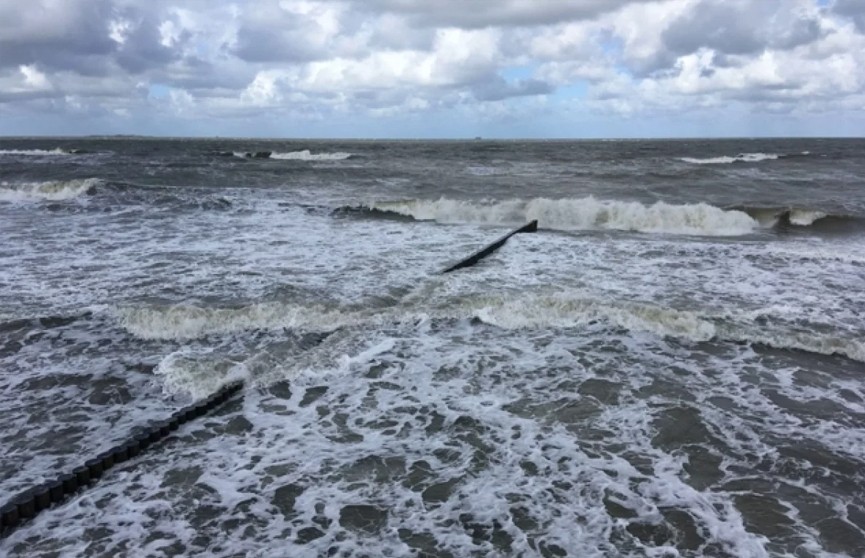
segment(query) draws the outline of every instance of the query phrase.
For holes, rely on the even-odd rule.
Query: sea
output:
[[[212,413],[186,424],[139,456],[115,467],[86,489],[3,535],[0,556],[160,556],[273,557],[338,556],[806,557],[865,557],[865,139],[779,139],[552,141],[443,141],[84,138],[0,138],[0,505],[26,489],[54,478],[231,382],[243,381],[242,391]],[[534,219],[539,231],[516,235],[478,264],[445,274],[443,270]]]

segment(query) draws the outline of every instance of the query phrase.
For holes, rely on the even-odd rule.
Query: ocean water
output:
[[[184,427],[145,454],[112,470],[100,482],[0,539],[0,554],[11,556],[631,556],[806,557],[865,556],[865,141],[824,139],[635,141],[289,141],[104,138],[0,139],[0,489],[4,499],[71,468],[235,378],[246,380],[242,398]],[[474,267],[443,275],[442,269],[534,218],[540,231],[519,235]]]

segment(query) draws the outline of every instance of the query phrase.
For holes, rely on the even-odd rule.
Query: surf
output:
[[[597,199],[591,196],[583,198],[552,199],[548,198],[514,199],[483,201],[450,199],[426,200],[421,199],[373,202],[356,208],[340,208],[344,212],[361,212],[373,217],[392,218],[397,215],[407,216],[416,220],[455,224],[514,225],[536,220],[542,229],[566,231],[582,231],[613,230],[652,233],[712,236],[737,236],[750,234],[761,228],[760,223],[746,213],[738,210],[727,210],[704,203],[678,205],[659,202],[649,205],[636,202]]]
[[[354,157],[353,153],[341,152],[326,152],[314,153],[307,149],[303,150],[287,152],[265,151],[225,151],[217,153],[222,156],[232,156],[244,159],[265,159],[282,160],[305,161],[336,161],[345,160]]]
[[[0,182],[0,201],[13,202],[54,201],[70,200],[92,192],[102,181],[97,178],[34,182]]]
[[[83,150],[75,149],[65,149],[58,147],[50,150],[40,149],[0,149],[0,156],[4,155],[23,156],[67,156],[85,153]]]
[[[704,158],[682,157],[679,160],[687,163],[701,165],[723,164],[744,163],[754,163],[766,161],[776,160],[783,157],[783,155],[774,153],[766,153],[759,152],[755,153],[741,153],[734,156],[720,156]]]

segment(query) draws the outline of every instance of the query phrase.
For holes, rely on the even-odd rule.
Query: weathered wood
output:
[[[523,233],[532,233],[537,231],[538,221],[534,220],[517,229],[510,232],[484,248],[442,271],[442,273],[448,273],[460,269],[472,266],[476,264],[482,259],[491,254],[505,244],[509,238],[516,234]]]

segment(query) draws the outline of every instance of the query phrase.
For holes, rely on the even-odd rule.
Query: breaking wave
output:
[[[693,164],[719,164],[748,163],[759,162],[769,160],[776,160],[784,156],[772,153],[742,153],[735,156],[723,156],[707,158],[700,158],[684,157],[680,158],[681,161]]]
[[[861,340],[823,333],[767,328],[750,319],[737,319],[732,321],[719,317],[644,303],[601,301],[560,296],[532,296],[522,300],[504,300],[499,304],[487,306],[477,312],[477,317],[487,323],[509,329],[543,327],[573,327],[601,321],[632,331],[640,331],[696,342],[716,341],[758,344],[785,350],[795,350],[824,355],[839,355],[865,363],[865,344]]]
[[[300,150],[302,151],[286,152],[260,151],[244,152],[240,151],[226,152],[219,152],[220,155],[227,156],[232,156],[247,159],[269,159],[286,160],[309,161],[332,161],[349,159],[353,157],[353,154],[344,152],[333,152],[313,153],[308,150]]]
[[[287,160],[318,161],[343,160],[353,157],[351,153],[342,152],[324,153],[312,153],[308,150],[302,150],[302,151],[279,153],[281,152],[275,152],[271,153],[270,158],[275,159]]]
[[[103,182],[99,179],[93,178],[73,180],[18,183],[12,183],[4,182],[0,183],[0,201],[15,202],[40,201],[40,200],[59,201],[75,198],[87,193]]]
[[[824,355],[839,355],[865,363],[865,344],[862,340],[826,332],[814,332],[780,326],[767,327],[750,316],[712,315],[695,311],[681,310],[644,302],[601,300],[564,293],[531,293],[516,297],[485,296],[394,306],[386,309],[295,304],[280,302],[257,303],[231,308],[218,308],[189,305],[125,307],[117,310],[121,325],[136,337],[147,339],[191,339],[250,330],[273,330],[283,328],[304,332],[332,331],[344,327],[373,327],[404,323],[411,324],[427,319],[472,319],[504,329],[568,328],[589,326],[599,323],[636,332],[644,332],[691,342],[726,342],[758,344],[785,350],[797,350]]]
[[[139,306],[122,308],[117,312],[121,325],[134,335],[144,339],[191,339],[246,330],[291,328],[306,331],[330,330],[371,320],[377,314],[372,311],[359,311],[351,312],[341,308],[329,308],[319,305],[307,306],[278,302],[263,302],[232,308],[207,307],[185,304],[165,306]]]
[[[51,150],[35,149],[16,149],[0,150],[0,155],[36,156],[56,156],[73,155],[83,153],[83,150],[73,149],[64,149],[59,147]]]
[[[804,230],[823,233],[852,233],[865,231],[865,218],[851,214],[835,213],[814,208],[764,207],[735,206],[728,209],[745,212],[763,227],[789,231]]]
[[[703,203],[676,205],[660,202],[650,205],[633,202],[598,200],[593,197],[574,199],[558,199],[536,198],[528,200],[516,199],[488,202],[449,199],[376,202],[354,209],[355,212],[365,212],[375,217],[390,217],[394,214],[409,216],[418,220],[430,220],[444,223],[517,224],[537,219],[542,228],[567,231],[584,230],[619,230],[652,233],[683,234],[711,236],[732,236],[748,234],[759,228],[761,224],[747,213],[736,210],[726,210]]]

